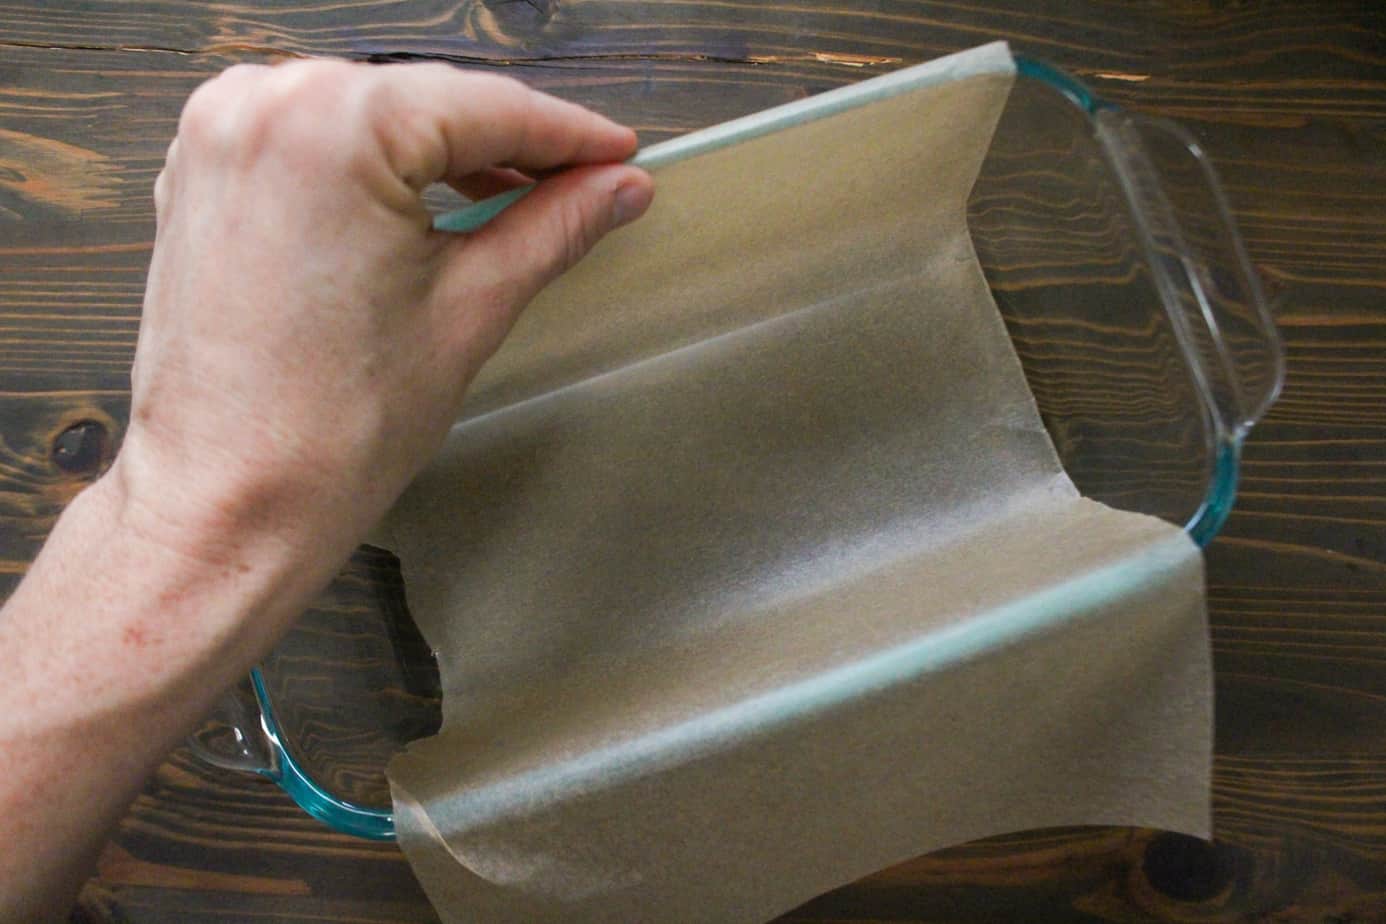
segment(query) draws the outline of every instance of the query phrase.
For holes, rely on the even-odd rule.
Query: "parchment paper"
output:
[[[649,216],[612,236],[533,305],[478,381],[441,455],[397,504],[381,534],[402,559],[410,608],[439,655],[445,696],[442,732],[411,746],[390,765],[400,844],[446,922],[757,922],[876,869],[940,847],[1010,830],[1063,824],[1133,824],[1206,834],[1211,740],[1210,671],[1199,552],[1177,527],[1082,499],[1062,471],[971,248],[964,206],[1014,75],[1008,51],[997,44],[854,87],[847,96],[759,117],[715,138],[655,155],[658,193]]]

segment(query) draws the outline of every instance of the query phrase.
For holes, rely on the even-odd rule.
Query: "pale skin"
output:
[[[329,61],[300,61],[276,67],[238,66],[200,87],[188,102],[154,192],[158,224],[132,378],[131,421],[112,468],[70,504],[0,617],[0,899],[0,921],[61,920],[114,825],[158,763],[305,608],[441,443],[467,386],[532,297],[612,229],[643,214],[654,192],[648,174],[623,164],[637,143],[631,130],[504,78],[428,64],[374,67]],[[544,176],[535,190],[478,233],[455,236],[433,231],[420,193],[439,180],[479,197],[533,177]]]

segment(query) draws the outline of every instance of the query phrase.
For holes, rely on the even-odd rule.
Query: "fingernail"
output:
[[[647,209],[652,199],[653,189],[649,184],[628,183],[619,186],[615,193],[613,208],[613,227],[618,227],[634,220],[642,215]]]

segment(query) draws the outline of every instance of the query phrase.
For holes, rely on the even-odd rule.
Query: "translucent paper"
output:
[[[439,657],[444,689],[444,727],[390,765],[400,843],[446,921],[760,921],[871,871],[935,848],[1009,830],[1061,824],[1124,823],[1206,834],[1211,736],[1210,674],[1199,553],[1179,528],[1082,499],[1062,471],[973,254],[964,205],[1015,73],[1004,45],[992,45],[651,150],[659,192],[648,216],[614,235],[532,305],[480,378],[442,453],[393,510],[379,537],[401,556],[411,610]]]

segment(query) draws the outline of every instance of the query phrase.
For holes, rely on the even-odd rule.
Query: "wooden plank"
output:
[[[1378,823],[1386,803],[1386,773],[1379,761],[1279,753],[1258,758],[1222,758],[1217,767],[1218,840],[1214,846],[1153,831],[1101,828],[1028,832],[967,845],[899,865],[812,901],[783,921],[993,921],[997,920],[1236,921],[1282,909],[1309,908],[1326,915],[1372,910],[1385,890],[1386,827]],[[305,817],[268,783],[245,778],[218,778],[181,753],[172,759],[126,821],[117,846],[103,860],[105,898],[132,921],[165,919],[173,911],[187,921],[316,920],[427,921],[434,919],[396,848],[334,835]]]
[[[31,0],[0,5],[8,43],[71,48],[157,48],[238,53],[269,48],[297,53],[346,55],[419,54],[508,63],[539,60],[639,59],[651,63],[711,59],[728,63],[829,62],[848,69],[874,62],[892,64],[921,60],[1003,34],[1053,58],[1076,58],[1114,67],[1148,48],[1145,30],[1152,17],[1140,5],[1089,0],[1012,0],[991,4],[889,0],[859,6],[815,0],[788,2],[665,0],[656,3],[619,0],[532,0],[436,0],[406,4],[383,0],[349,5],[278,2],[235,4],[165,0],[138,3]]]
[[[653,76],[667,66],[705,61],[742,65],[825,64],[846,78],[908,64],[996,38],[1007,38],[1021,51],[1069,68],[1119,97],[1136,85],[1166,96],[1165,111],[1182,116],[1298,124],[1313,118],[1380,117],[1386,109],[1386,54],[1379,39],[1386,27],[1386,8],[1356,2],[1223,4],[1192,0],[1160,5],[1102,0],[1009,0],[989,4],[892,0],[854,6],[822,0],[766,3],[750,0],[703,3],[692,0],[435,0],[405,4],[390,1],[304,5],[287,1],[247,4],[155,0],[132,4],[115,0],[0,3],[1,45],[65,49],[154,49],[244,56],[264,53],[444,57],[469,63],[566,65],[619,64]]]

